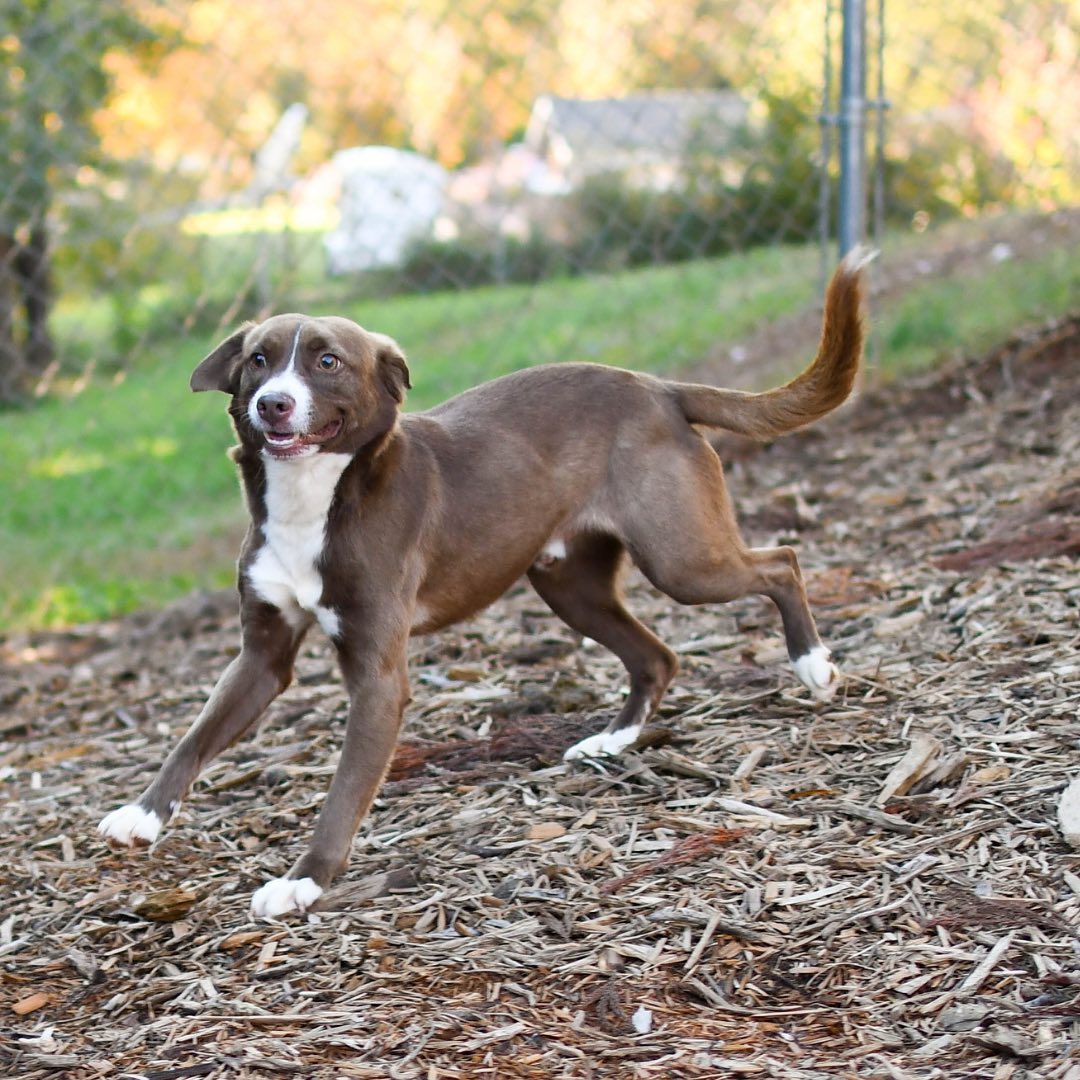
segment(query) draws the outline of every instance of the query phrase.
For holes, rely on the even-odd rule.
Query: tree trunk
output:
[[[0,233],[0,404],[12,404],[24,396],[33,372],[43,373],[52,361],[54,349],[48,322],[52,304],[52,288],[48,246],[48,234],[43,214],[34,214],[34,222],[27,227],[25,242],[7,233]],[[20,306],[24,317],[20,319]]]
[[[17,343],[15,330],[17,298],[19,293],[15,265],[17,259],[18,245],[13,236],[0,233],[0,404],[15,402],[21,395],[25,382],[25,368],[22,353]]]
[[[28,242],[20,246],[15,259],[15,268],[18,278],[25,310],[27,330],[23,364],[33,371],[43,372],[52,361],[54,352],[48,322],[52,301],[47,229],[43,213],[31,224]]]

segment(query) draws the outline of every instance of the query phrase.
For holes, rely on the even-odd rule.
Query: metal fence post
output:
[[[837,120],[833,106],[833,17],[834,0],[825,0],[824,20],[822,105],[818,118],[820,133],[820,149],[818,205],[819,271],[819,292],[825,294],[831,265],[830,253],[832,189],[831,169],[833,157],[833,130],[836,126]]]
[[[865,176],[866,166],[865,132],[866,92],[866,37],[865,0],[842,0],[842,61],[839,118],[840,167],[838,221],[838,245],[840,258],[864,239],[866,206]]]

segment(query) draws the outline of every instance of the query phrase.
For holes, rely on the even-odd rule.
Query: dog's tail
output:
[[[862,269],[877,254],[857,247],[845,257],[833,275],[826,292],[823,327],[818,351],[813,363],[794,379],[781,387],[761,393],[751,393],[692,384],[676,384],[674,389],[678,401],[689,423],[720,428],[758,440],[769,440],[815,421],[843,403],[849,396],[857,374],[863,349],[862,298]]]

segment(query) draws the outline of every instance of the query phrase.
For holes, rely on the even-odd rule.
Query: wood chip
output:
[[[925,613],[917,610],[891,618],[882,620],[876,624],[873,632],[875,637],[885,639],[905,634],[917,627],[925,618]]]
[[[530,826],[526,834],[528,839],[533,840],[539,840],[552,839],[564,836],[567,831],[565,826],[555,822],[543,822]]]
[[[978,990],[994,968],[998,964],[1010,947],[1016,932],[1012,931],[999,939],[986,955],[964,980],[957,989],[957,993],[970,993]]]
[[[217,947],[224,951],[231,951],[259,941],[266,936],[266,931],[262,930],[254,931],[241,931],[228,935]]]
[[[50,1003],[51,999],[50,994],[43,992],[37,992],[29,996],[21,999],[12,1004],[11,1009],[17,1016],[23,1016],[28,1015],[44,1007]]]
[[[907,751],[898,763],[890,771],[876,800],[878,807],[884,807],[892,797],[905,794],[922,778],[931,771],[943,748],[941,741],[928,733],[920,733],[913,737]]]
[[[174,888],[151,893],[134,906],[135,913],[143,918],[158,922],[173,922],[185,916],[196,902],[199,894],[191,890],[180,888]]]

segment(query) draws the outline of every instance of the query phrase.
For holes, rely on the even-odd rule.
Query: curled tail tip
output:
[[[840,271],[849,276],[856,275],[880,255],[880,250],[859,244],[848,251],[843,258],[840,264]]]

